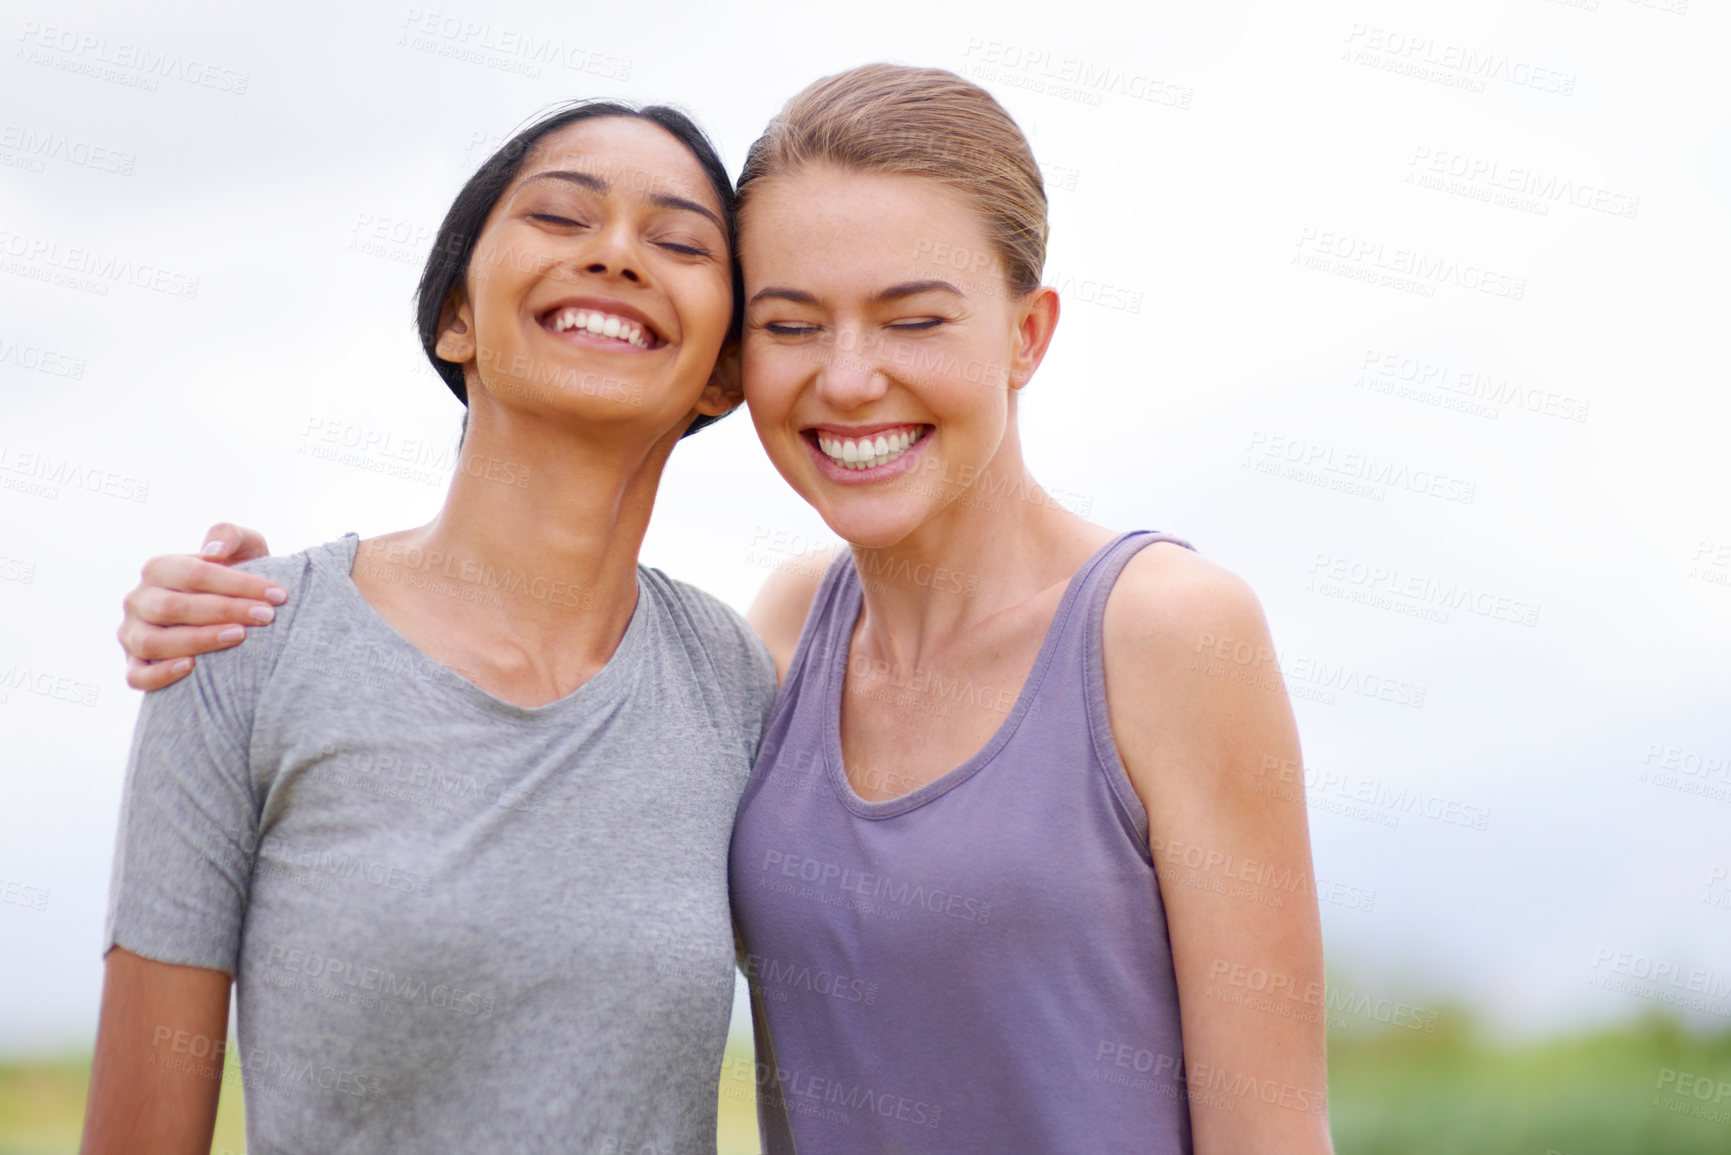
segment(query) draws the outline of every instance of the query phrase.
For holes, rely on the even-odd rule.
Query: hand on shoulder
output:
[[[116,635],[128,657],[127,680],[134,689],[157,690],[177,682],[192,670],[197,655],[232,647],[244,640],[246,628],[268,624],[288,597],[284,590],[267,576],[230,567],[269,556],[268,544],[257,532],[221,522],[207,531],[205,545],[199,554],[164,555],[150,559],[143,568],[140,583],[123,601],[124,619]]]

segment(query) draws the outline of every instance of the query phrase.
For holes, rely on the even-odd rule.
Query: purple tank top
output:
[[[862,800],[844,777],[839,736],[840,698],[862,591],[851,557],[838,558],[820,585],[739,811],[731,851],[731,894],[754,1004],[760,1125],[769,1154],[1150,1152],[1171,1155],[1191,1152],[1176,982],[1144,809],[1124,773],[1109,726],[1101,652],[1104,605],[1119,573],[1134,553],[1167,534],[1126,533],[1095,554],[1071,580],[1025,685],[996,733],[976,755],[914,792],[882,803]],[[926,685],[926,700],[998,700],[969,686]]]

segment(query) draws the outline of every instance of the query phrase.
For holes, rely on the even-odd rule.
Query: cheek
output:
[[[784,350],[777,349],[759,337],[748,335],[745,339],[742,352],[742,366],[746,399],[758,411],[765,411],[785,404],[788,399],[788,376],[785,366]]]
[[[471,258],[466,282],[478,325],[485,324],[488,319],[497,320],[515,311],[515,302],[521,295],[520,291],[533,276],[521,270],[521,266],[533,262],[529,255],[516,248],[494,244],[477,247]]]
[[[681,322],[685,345],[712,357],[720,353],[731,321],[732,299],[731,285],[724,279],[705,276],[689,281],[681,294]]]
[[[501,283],[507,283],[532,277],[553,262],[548,255],[517,243],[511,230],[500,230],[500,235],[481,238],[471,255],[469,265],[470,275]]]

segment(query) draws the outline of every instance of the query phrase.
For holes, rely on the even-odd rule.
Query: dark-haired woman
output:
[[[713,598],[636,563],[663,466],[680,436],[738,403],[731,186],[711,147],[679,113],[591,103],[527,129],[474,177],[447,217],[422,286],[420,321],[426,352],[469,408],[460,469],[431,524],[365,541],[352,537],[248,567],[280,590],[269,636],[206,658],[186,680],[145,699],[129,764],[110,903],[107,968],[84,1151],[208,1151],[234,982],[250,1151],[714,1151],[717,1079],[734,987],[726,870],[731,823],[776,688],[772,660],[742,619]]]

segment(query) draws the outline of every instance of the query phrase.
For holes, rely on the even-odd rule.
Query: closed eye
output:
[[[946,322],[943,318],[929,318],[921,320],[892,323],[887,328],[902,331],[914,331],[932,329]]]
[[[808,335],[816,331],[818,327],[816,325],[801,323],[771,322],[763,325],[764,329],[770,333],[783,336],[801,336]]]
[[[675,252],[690,256],[708,257],[712,255],[709,250],[696,246],[667,242],[663,242],[663,247]]]
[[[535,213],[529,215],[531,219],[564,227],[587,227],[581,222],[551,214]]]

